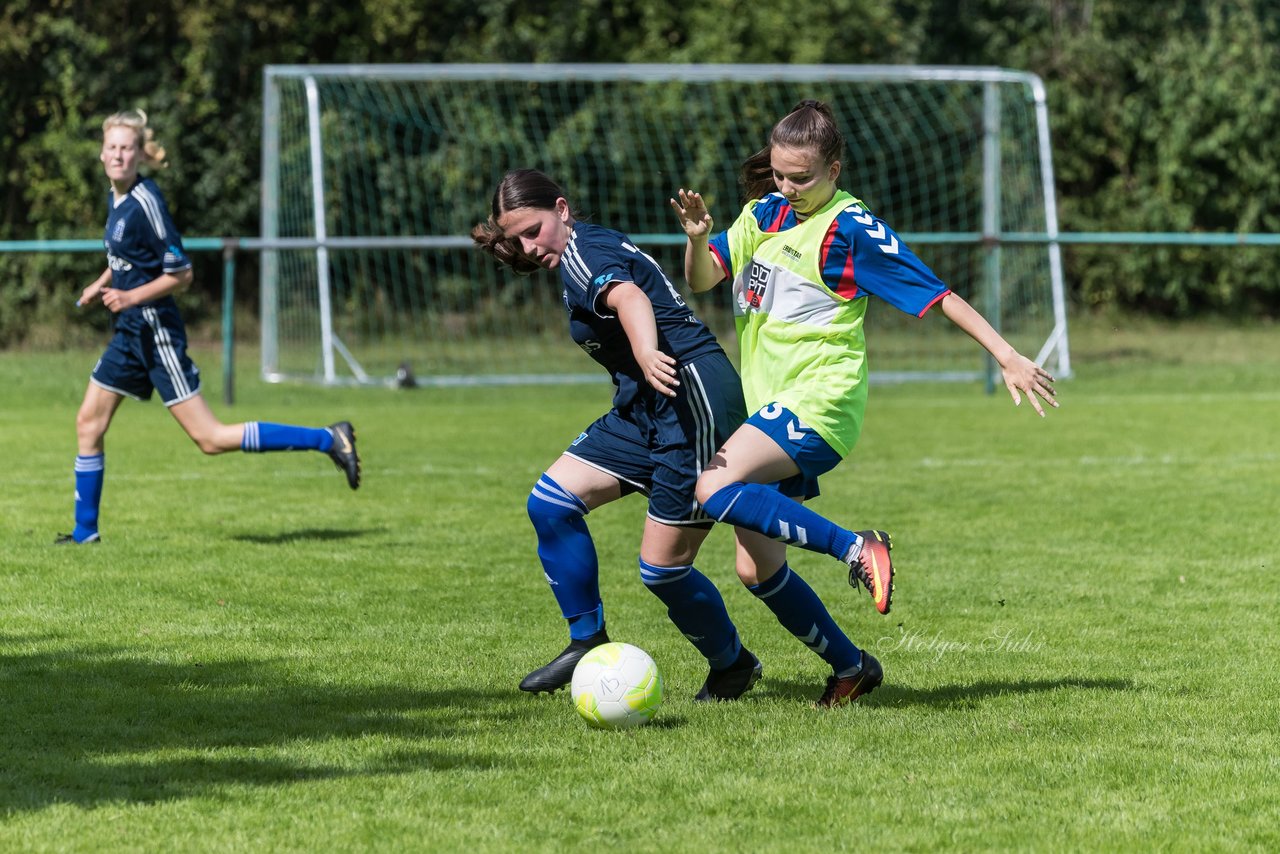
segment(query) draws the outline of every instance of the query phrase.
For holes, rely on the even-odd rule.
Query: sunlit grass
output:
[[[74,415],[94,354],[0,355],[0,449],[7,464],[0,496],[0,699],[0,850],[653,850],[1277,848],[1280,686],[1274,493],[1280,480],[1280,342],[1267,331],[1097,323],[1078,327],[1074,380],[1060,384],[1062,408],[1043,420],[971,385],[877,387],[860,447],[824,484],[815,508],[853,524],[894,531],[900,584],[892,615],[881,619],[827,558],[796,552],[792,560],[856,642],[873,650],[886,668],[886,685],[853,708],[829,715],[812,709],[825,671],[734,579],[726,530],[712,535],[697,565],[718,583],[745,638],[765,663],[765,680],[740,703],[707,707],[692,703],[704,666],[637,579],[634,559],[645,506],[635,497],[592,513],[611,635],[646,648],[663,668],[669,695],[653,726],[623,734],[587,730],[564,697],[523,697],[514,684],[563,645],[565,631],[537,564],[523,502],[535,477],[608,402],[609,387],[363,390],[261,385],[243,359],[235,408],[221,407],[216,352],[201,355],[209,399],[224,417],[322,424],[349,416],[358,426],[367,484],[354,494],[325,457],[307,453],[202,458],[159,404],[125,403],[109,436],[102,546],[67,549],[48,545],[70,522]]]

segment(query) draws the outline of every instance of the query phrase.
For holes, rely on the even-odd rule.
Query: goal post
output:
[[[561,382],[600,378],[568,338],[558,282],[549,276],[516,277],[470,247],[469,227],[487,215],[492,190],[508,168],[540,168],[562,184],[585,217],[628,234],[679,280],[685,240],[666,202],[679,187],[697,187],[709,201],[718,229],[728,226],[741,208],[737,171],[745,157],[764,146],[773,123],[804,97],[830,102],[849,144],[840,183],[892,225],[949,286],[980,309],[1015,346],[1064,377],[1070,374],[1064,291],[1044,86],[1033,74],[993,68],[903,66],[478,64],[447,65],[268,66],[264,71],[263,168],[261,236],[262,374],[269,380],[304,379],[330,383],[391,383],[405,364],[422,384]],[[873,381],[992,379],[981,350],[949,323],[911,318],[875,300],[866,317]],[[688,298],[733,354],[733,322],[728,287]]]

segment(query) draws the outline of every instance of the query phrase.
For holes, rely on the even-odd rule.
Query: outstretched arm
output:
[[[669,397],[676,397],[675,389],[680,384],[676,374],[676,360],[659,349],[656,322],[651,302],[645,293],[633,282],[620,282],[610,285],[603,298],[605,305],[615,312],[630,342],[633,354],[646,379],[653,388]]]
[[[1058,407],[1053,377],[1034,362],[1016,351],[990,324],[986,319],[961,297],[953,292],[946,295],[940,304],[945,316],[986,349],[1000,366],[1005,384],[1015,404],[1020,405],[1022,401],[1021,393],[1025,393],[1035,410],[1043,418],[1045,414],[1037,395],[1054,408]]]
[[[681,188],[677,197],[669,200],[688,238],[685,256],[685,276],[691,290],[696,293],[708,290],[725,277],[724,271],[708,249],[708,243],[714,222],[700,194]]]

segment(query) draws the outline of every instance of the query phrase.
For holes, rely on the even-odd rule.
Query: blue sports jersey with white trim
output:
[[[657,328],[659,348],[683,365],[710,353],[723,352],[711,331],[694,315],[656,261],[638,248],[623,234],[594,224],[577,222],[560,261],[563,295],[573,340],[612,375],[616,388],[614,406],[626,406],[650,388],[632,353],[631,344],[619,320],[604,303],[602,295],[611,284],[631,281],[645,293],[652,305]]]
[[[909,315],[922,316],[950,290],[926,264],[917,257],[887,224],[859,204],[856,210],[843,210],[834,221],[823,242],[821,266],[824,284],[832,291],[848,299],[863,298],[871,293]],[[791,206],[781,194],[775,193],[764,198],[752,210],[761,230],[770,233],[783,232],[796,226],[798,221]],[[711,239],[708,246],[732,281],[733,275],[727,229]]]
[[[112,272],[111,287],[127,290],[149,283],[164,273],[176,273],[191,268],[191,263],[184,251],[180,234],[174,224],[159,188],[150,179],[139,176],[130,191],[116,204],[113,192],[109,191],[107,200],[108,214],[104,236],[108,264]],[[141,306],[134,306],[115,316],[116,328],[138,332],[145,324]],[[176,303],[170,295],[148,303],[167,323],[171,317],[179,323]]]

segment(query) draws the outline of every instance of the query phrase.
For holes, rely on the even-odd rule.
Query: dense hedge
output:
[[[187,235],[257,234],[261,68],[268,63],[567,61],[889,63],[998,65],[1037,72],[1048,85],[1063,229],[1077,231],[1280,231],[1280,55],[1277,46],[1280,0],[1206,0],[1158,4],[1105,0],[799,0],[786,4],[743,4],[733,0],[676,3],[671,0],[469,0],[267,3],[256,0],[136,0],[94,4],[77,0],[9,0],[0,12],[0,169],[0,239],[97,237],[106,185],[97,159],[100,118],[120,108],[139,105],[149,110],[174,163],[160,178],[176,218]],[[1163,314],[1280,314],[1280,252],[1198,248],[1080,247],[1067,251],[1071,297],[1079,306],[1135,308]],[[100,269],[99,256],[0,256],[0,342],[57,343],[74,293]],[[213,257],[196,259],[202,284],[187,299],[193,316],[214,313],[220,281]],[[241,269],[247,285],[254,270],[248,262]]]

